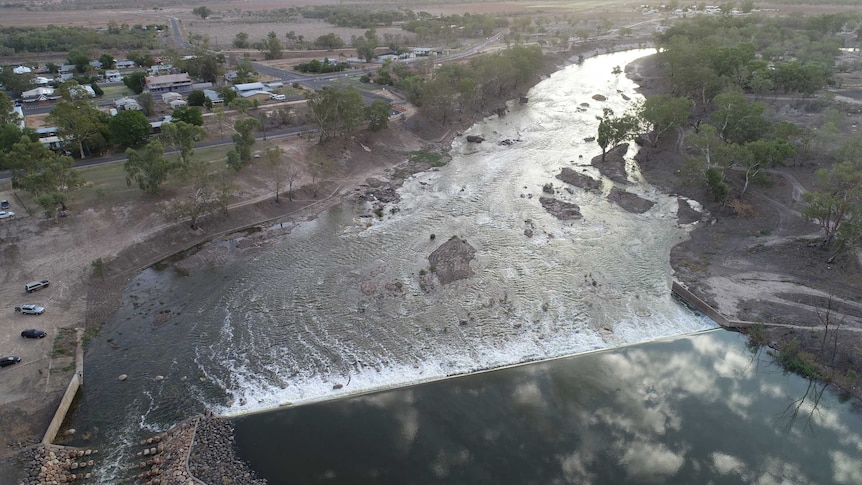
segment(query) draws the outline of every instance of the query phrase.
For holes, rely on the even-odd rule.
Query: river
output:
[[[72,422],[79,439],[115,450],[108,461],[122,463],[124,444],[136,442],[140,430],[161,430],[194,413],[209,411],[231,416],[439,379],[446,376],[636,343],[713,328],[715,323],[691,313],[671,297],[670,249],[691,230],[676,223],[677,200],[644,183],[634,163],[629,163],[630,183],[624,188],[656,203],[644,214],[630,214],[605,199],[613,183],[606,179],[602,194],[566,187],[553,177],[565,166],[601,178],[589,161],[600,149],[583,138],[595,136],[597,117],[606,106],[619,113],[640,97],[631,81],[611,71],[651,51],[641,50],[599,56],[557,72],[530,90],[527,104],[512,103],[506,116],[489,118],[468,131],[488,140],[480,145],[456,139],[449,165],[413,176],[403,185],[397,211],[387,209],[382,218],[363,217],[369,209],[342,204],[312,220],[286,223],[292,230],[264,248],[248,248],[241,237],[213,242],[201,250],[220,255],[215,264],[188,272],[168,263],[145,270],[125,288],[122,306],[87,347],[85,392]],[[422,284],[419,275],[433,271],[426,256],[454,235],[475,246],[474,277],[443,286]],[[556,197],[581,206],[583,220],[560,222],[543,209],[538,200],[546,183],[556,186]]]

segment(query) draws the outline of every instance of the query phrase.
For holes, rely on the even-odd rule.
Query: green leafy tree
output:
[[[389,115],[391,108],[390,104],[380,99],[375,99],[369,106],[364,107],[364,114],[365,118],[368,122],[368,128],[373,131],[377,131],[386,128],[388,124]]]
[[[164,140],[167,147],[173,147],[177,149],[179,159],[177,164],[177,168],[186,173],[192,162],[193,150],[196,143],[204,138],[206,132],[202,127],[194,125],[181,121],[172,121],[163,125],[160,139]]]
[[[68,52],[68,63],[75,66],[76,72],[81,73],[86,73],[90,68],[91,56],[86,48],[76,48]]]
[[[264,158],[270,173],[270,179],[274,185],[275,199],[275,203],[280,203],[279,197],[285,175],[283,170],[284,162],[285,161],[283,152],[279,146],[271,147],[266,149]]]
[[[119,112],[116,116],[112,117],[109,126],[112,142],[129,147],[134,147],[146,141],[151,131],[152,127],[148,119],[141,111],[133,110],[124,110]]]
[[[357,56],[366,60],[366,62],[371,62],[376,53],[376,49],[380,42],[375,29],[369,29],[362,37],[352,36],[351,43],[357,52]]]
[[[343,40],[337,34],[333,33],[329,33],[318,37],[314,42],[314,46],[320,49],[331,50],[343,48],[345,44]]]
[[[143,111],[146,116],[152,116],[155,112],[155,101],[153,96],[151,92],[147,91],[148,92],[143,92],[136,98]]]
[[[649,138],[652,145],[656,146],[659,140],[664,134],[674,131],[681,131],[690,116],[693,103],[689,99],[662,94],[647,97],[644,101],[639,114],[646,125],[650,127]]]
[[[715,96],[713,103],[716,108],[710,116],[711,122],[716,128],[720,136],[726,141],[731,143],[742,144],[761,138],[769,129],[769,123],[763,117],[765,106],[760,102],[751,102],[745,99],[740,93],[732,92],[727,92]]]
[[[746,157],[741,158],[741,165],[745,171],[744,185],[740,192],[740,198],[744,195],[752,181],[757,179],[764,171],[784,163],[784,161],[795,154],[795,150],[788,141],[780,139],[774,140],[758,140],[745,144],[744,149],[751,155]]]
[[[35,201],[39,206],[43,208],[46,219],[52,219],[56,222],[58,222],[59,209],[64,211],[67,198],[65,193],[59,192],[42,193],[35,197]]]
[[[249,34],[244,32],[240,32],[236,34],[236,35],[233,41],[233,47],[240,49],[246,49],[250,47],[249,40]]]
[[[104,53],[98,59],[103,69],[113,69],[116,63],[115,59],[111,54]]]
[[[104,113],[100,112],[93,103],[88,100],[78,100],[60,99],[46,118],[58,129],[58,135],[65,143],[74,143],[78,145],[81,159],[85,158],[84,146],[87,141],[101,134],[107,127]]]
[[[228,104],[230,108],[244,114],[253,107],[253,102],[246,98],[241,97],[237,97]]]
[[[204,20],[212,14],[212,12],[208,7],[204,6],[201,6],[197,7],[192,10],[192,14],[197,16]]]
[[[126,183],[129,187],[135,182],[142,191],[151,194],[158,194],[161,186],[167,179],[174,164],[165,158],[162,144],[157,140],[152,140],[143,149],[135,150],[130,148],[126,150],[127,160],[124,165]]]
[[[264,54],[265,59],[269,60],[280,59],[283,55],[281,43],[278,38],[276,33],[271,31],[267,35],[262,44],[261,50]]]
[[[189,93],[188,98],[188,106],[204,106],[208,99],[205,94],[202,90],[194,90]]]
[[[236,77],[233,81],[234,84],[240,84],[252,82],[257,78],[258,74],[248,59],[241,59],[237,64],[235,71]]]
[[[141,94],[145,87],[146,72],[137,71],[123,77],[123,84],[136,94]]]
[[[360,93],[353,87],[343,88],[328,87],[308,95],[308,105],[314,119],[318,124],[320,136],[319,143],[323,143],[335,136],[342,136],[358,128],[362,122],[364,107]]]
[[[256,141],[254,134],[254,130],[260,128],[260,122],[254,118],[246,118],[237,121],[234,126],[236,133],[232,138],[234,142],[234,148],[238,158],[231,166],[234,170],[238,170],[237,165],[237,161],[240,168],[244,164],[252,159],[252,148]]]
[[[43,146],[40,141],[32,139],[26,135],[21,137],[17,143],[13,145],[8,155],[10,163],[12,186],[26,191],[35,197],[45,194],[69,191],[81,186],[84,182],[79,173],[73,170],[74,160],[70,157],[54,153]]]
[[[4,126],[10,124],[18,125],[21,120],[19,115],[14,110],[14,104],[9,96],[4,91],[0,91],[0,126]]]
[[[172,115],[172,120],[185,122],[186,123],[197,126],[203,126],[204,122],[202,113],[199,107],[193,106],[181,106],[174,109]]]
[[[634,113],[627,112],[619,116],[615,116],[613,110],[604,107],[602,116],[597,116],[599,123],[596,141],[602,150],[602,161],[605,161],[605,157],[608,149],[613,147],[629,138],[639,130],[640,124],[638,117]]]
[[[825,231],[821,247],[836,249],[836,254],[842,249],[859,244],[859,227],[862,222],[862,162],[858,160],[846,161],[835,164],[829,169],[821,169],[816,172],[818,190],[813,190],[803,194],[803,201],[807,204],[802,213],[807,220],[817,223]]]

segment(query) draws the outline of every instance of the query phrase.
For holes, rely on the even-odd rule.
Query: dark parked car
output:
[[[36,329],[28,329],[21,332],[21,336],[27,338],[43,338],[46,336],[46,332]]]
[[[16,356],[7,356],[5,357],[0,357],[0,367],[4,367],[16,364],[17,363],[21,361],[20,357]]]
[[[0,200],[0,209],[5,210],[10,208],[10,203],[7,201],[9,200]]]

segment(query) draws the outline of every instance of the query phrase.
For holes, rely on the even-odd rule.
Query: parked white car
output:
[[[285,100],[286,98],[287,97],[283,94],[271,94],[270,96],[272,100]]]
[[[41,315],[45,311],[44,307],[33,304],[23,304],[25,305],[15,306],[15,311],[27,315]]]
[[[13,218],[15,215],[15,213],[11,211],[0,211],[0,219],[2,219]]]

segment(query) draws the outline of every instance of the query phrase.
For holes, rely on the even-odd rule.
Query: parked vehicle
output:
[[[0,367],[5,367],[16,364],[17,363],[21,361],[20,357],[16,356],[6,356],[4,357],[0,357]]]
[[[10,208],[10,203],[7,201],[9,200],[0,200],[0,209],[5,210]]]
[[[28,329],[21,332],[21,336],[25,338],[31,338],[38,339],[43,338],[47,335],[45,331],[40,330],[36,329]]]
[[[15,311],[27,315],[40,315],[46,311],[44,307],[33,304],[24,304],[26,305],[14,306]]]
[[[11,211],[0,211],[0,219],[2,219],[13,218],[15,215],[15,213]]]
[[[49,280],[43,280],[31,282],[25,285],[25,292],[29,293],[45,288],[49,286]]]

